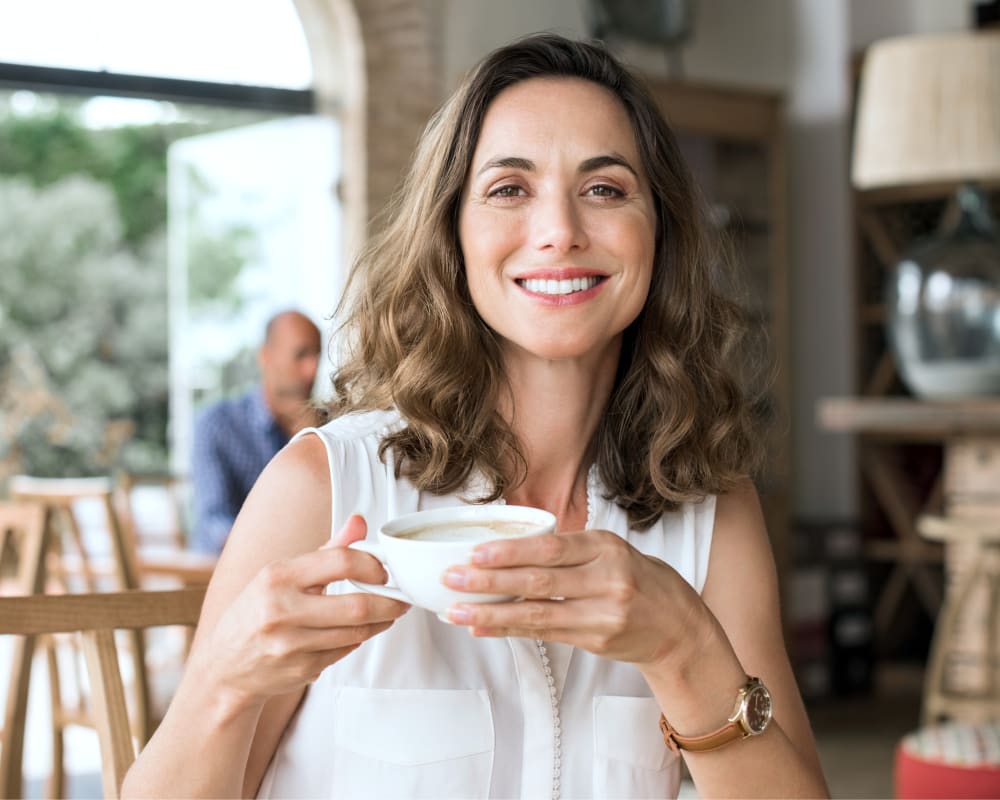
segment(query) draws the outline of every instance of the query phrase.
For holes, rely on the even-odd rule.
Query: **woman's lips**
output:
[[[607,281],[607,276],[594,274],[569,277],[542,277],[536,274],[529,277],[516,278],[515,282],[526,294],[543,303],[551,305],[568,305],[586,301],[596,295]]]

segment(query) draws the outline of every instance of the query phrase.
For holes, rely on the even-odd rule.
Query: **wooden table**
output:
[[[927,510],[914,493],[903,468],[888,456],[892,446],[907,442],[941,444],[944,456],[943,469],[929,502],[941,506],[946,514],[979,517],[1000,514],[1000,399],[943,402],[887,397],[840,397],[821,400],[817,410],[818,425],[825,430],[852,433],[866,437],[861,466],[866,479],[893,528],[895,539],[866,542],[866,557],[892,564],[892,571],[876,603],[873,622],[876,636],[888,633],[906,588],[910,583],[931,618],[935,619],[941,603],[941,591],[931,566],[942,560],[942,547],[921,538],[915,522]]]

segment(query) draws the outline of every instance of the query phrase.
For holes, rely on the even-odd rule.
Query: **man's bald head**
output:
[[[266,401],[276,417],[300,414],[304,405],[309,401],[316,378],[321,347],[320,331],[310,318],[296,310],[287,310],[274,315],[266,324],[264,340],[258,352],[258,362],[261,374],[261,381]]]
[[[264,344],[268,343],[276,336],[280,336],[282,329],[289,328],[303,332],[312,331],[318,342],[319,336],[319,330],[309,317],[297,310],[286,310],[273,315],[267,322],[265,327]]]

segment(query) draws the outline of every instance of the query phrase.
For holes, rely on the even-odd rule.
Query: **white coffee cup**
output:
[[[384,585],[347,581],[358,589],[394,598],[434,612],[447,622],[444,612],[455,603],[493,603],[513,600],[514,596],[463,592],[450,589],[442,582],[444,573],[452,566],[470,563],[473,548],[487,541],[536,535],[555,531],[556,518],[551,512],[524,506],[496,505],[470,505],[432,509],[403,515],[384,524],[377,533],[377,542],[359,541],[349,546],[370,553],[379,559],[389,574],[389,583]]]

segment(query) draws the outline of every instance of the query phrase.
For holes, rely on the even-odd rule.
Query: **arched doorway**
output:
[[[318,113],[336,113],[343,127],[343,183],[340,188],[344,212],[345,247],[350,254],[364,241],[369,220],[385,204],[401,178],[421,130],[441,99],[440,47],[435,45],[440,26],[440,4],[429,0],[294,0],[310,50]]]

